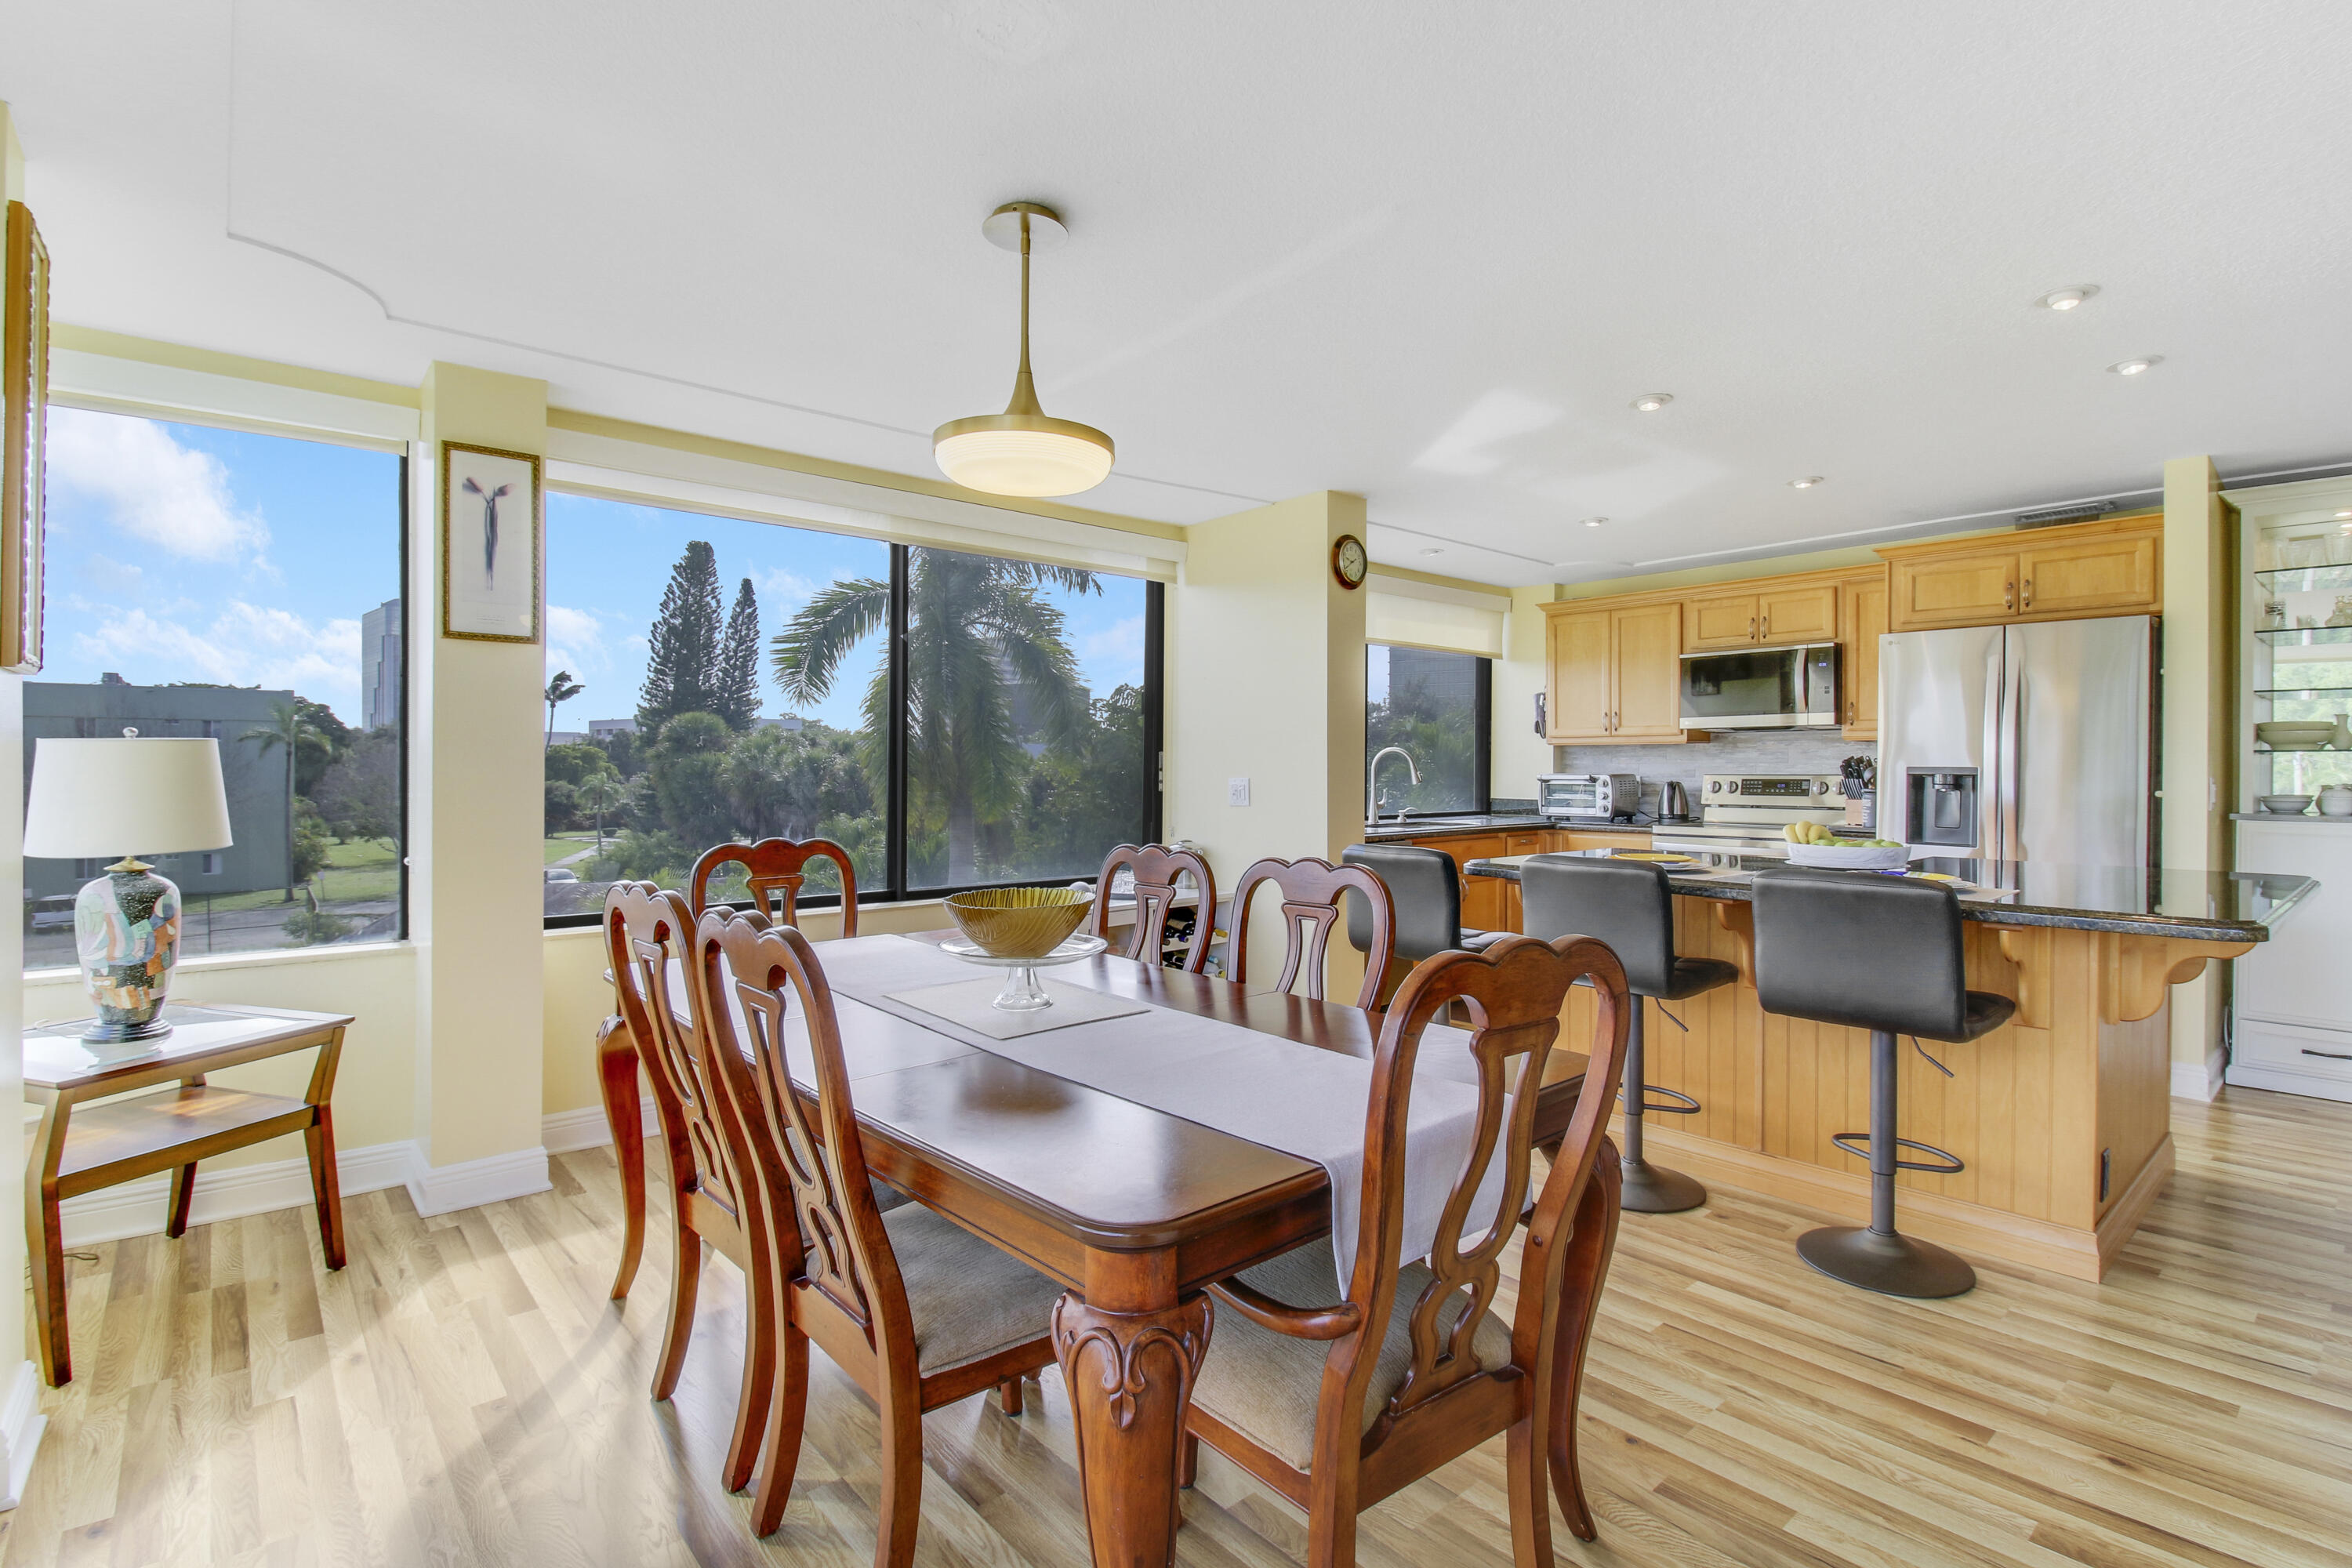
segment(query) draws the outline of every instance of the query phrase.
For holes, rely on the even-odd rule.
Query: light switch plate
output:
[[[1228,780],[1228,805],[1234,806],[1248,806],[1250,803],[1250,780],[1246,777],[1233,777]]]

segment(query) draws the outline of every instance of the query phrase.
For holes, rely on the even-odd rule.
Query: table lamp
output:
[[[96,1018],[82,1038],[97,1042],[152,1041],[172,1031],[161,1016],[180,942],[180,889],[130,850],[165,854],[221,848],[233,842],[216,739],[174,737],[142,739],[127,728],[121,739],[37,738],[28,795],[23,853],[31,858],[87,858],[122,855],[79,891],[75,908],[76,945],[84,984],[96,1007]]]

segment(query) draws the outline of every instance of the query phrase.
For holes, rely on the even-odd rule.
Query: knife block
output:
[[[1875,803],[1874,796],[1865,795],[1847,798],[1844,804],[1844,826],[1874,831]]]

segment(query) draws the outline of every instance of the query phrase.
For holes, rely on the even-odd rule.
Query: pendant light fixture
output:
[[[1064,496],[1092,489],[1109,474],[1115,457],[1111,437],[1088,426],[1045,416],[1036,398],[1029,359],[1029,300],[1030,259],[1033,248],[1051,248],[1067,237],[1059,215],[1042,204],[1019,200],[998,207],[983,223],[983,236],[1003,249],[1017,250],[1021,259],[1020,358],[1012,396],[1003,413],[957,419],[939,426],[934,435],[936,458],[942,472],[953,482],[985,493],[1025,497]]]

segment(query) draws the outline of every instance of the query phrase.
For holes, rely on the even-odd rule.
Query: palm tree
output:
[[[271,723],[248,729],[237,739],[258,742],[265,758],[272,749],[282,747],[286,754],[286,827],[289,873],[285,901],[290,903],[295,899],[293,847],[296,816],[295,775],[297,752],[305,741],[325,741],[325,734],[304,714],[299,700],[271,703]]]
[[[551,739],[556,709],[562,703],[579,694],[585,687],[575,680],[569,670],[558,670],[547,685],[544,694],[549,714],[545,749],[551,749]]]
[[[1013,721],[1009,693],[1018,687],[1048,744],[1069,738],[1086,715],[1075,658],[1065,640],[1062,614],[1037,595],[1041,585],[1099,593],[1095,574],[1079,569],[920,547],[910,552],[907,649],[908,766],[910,787],[943,805],[947,826],[949,885],[975,882],[982,826],[1011,814],[1024,757]],[[870,578],[837,581],[813,597],[772,641],[772,670],[788,703],[813,707],[827,696],[843,661],[860,640],[888,623],[889,584]],[[864,696],[860,761],[879,789],[886,776],[890,684],[887,660],[878,665]]]
[[[588,775],[575,789],[575,799],[578,804],[591,809],[594,815],[598,853],[604,849],[602,817],[605,812],[617,806],[626,798],[626,789],[616,777],[607,773]]]

